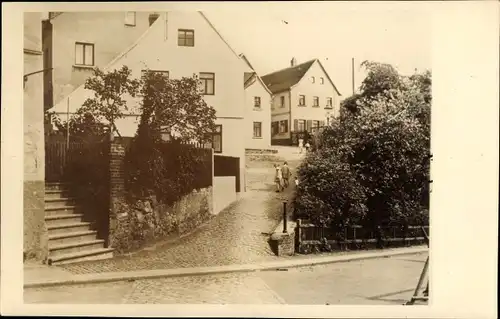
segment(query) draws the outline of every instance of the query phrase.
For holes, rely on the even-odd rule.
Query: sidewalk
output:
[[[236,273],[275,270],[341,262],[405,255],[417,254],[429,251],[426,246],[419,246],[408,248],[400,248],[372,251],[356,251],[345,253],[326,254],[322,256],[315,255],[297,256],[286,258],[281,258],[274,261],[250,264],[241,264],[222,266],[167,269],[141,270],[136,271],[120,272],[94,273],[79,275],[75,275],[56,267],[25,265],[24,270],[24,288],[32,288],[67,285],[112,282],[132,280],[175,277],[209,275],[214,274]]]

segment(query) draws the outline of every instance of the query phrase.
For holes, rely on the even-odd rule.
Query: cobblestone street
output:
[[[293,185],[282,193],[274,192],[273,180],[274,176],[273,162],[282,164],[285,159],[280,156],[262,157],[258,160],[247,161],[246,177],[247,181],[247,193],[241,198],[193,233],[181,239],[174,243],[162,244],[143,250],[130,256],[121,256],[108,260],[65,265],[60,267],[74,274],[101,272],[122,271],[169,268],[178,268],[249,263],[276,259],[269,246],[267,233],[271,232],[277,225],[282,217],[282,201],[292,195]],[[292,168],[298,165],[301,156],[293,153],[293,149],[284,155]]]
[[[304,304],[331,305],[348,304],[371,305],[400,305],[410,299],[423,267],[427,253],[408,255],[298,268],[281,271],[271,271],[171,278],[74,286],[66,286],[50,288],[26,289],[24,295],[25,303],[53,303],[144,304],[203,303],[226,304]]]

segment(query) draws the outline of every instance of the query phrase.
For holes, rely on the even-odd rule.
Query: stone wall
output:
[[[110,190],[109,237],[108,241],[110,246],[116,249],[118,253],[130,252],[163,239],[177,238],[195,230],[212,217],[213,213],[213,194],[212,187],[194,190],[171,205],[167,205],[158,201],[154,195],[139,199],[125,198],[125,177],[124,167],[125,147],[118,141],[112,141],[110,151]],[[234,189],[234,177],[233,184]]]

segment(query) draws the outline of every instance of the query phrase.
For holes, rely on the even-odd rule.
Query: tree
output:
[[[140,82],[136,79],[131,79],[131,71],[127,66],[123,66],[121,69],[105,72],[97,68],[94,71],[93,76],[87,79],[84,85],[85,89],[94,91],[94,96],[87,99],[69,120],[70,135],[78,136],[99,135],[106,133],[119,133],[115,124],[116,120],[123,117],[128,108],[125,97],[128,95],[134,98],[138,91]],[[56,126],[61,132],[66,132],[67,121],[62,121],[57,116],[54,120]]]
[[[165,73],[147,71],[142,74],[140,92],[143,97],[140,120],[137,133],[126,155],[128,189],[135,195],[140,196],[153,192],[163,203],[170,203],[178,199],[199,185],[199,180],[204,171],[207,162],[201,153],[194,149],[190,150],[179,143],[185,141],[205,142],[210,138],[215,126],[215,109],[207,104],[204,100],[199,89],[197,77],[176,79],[169,79]],[[170,133],[175,143],[165,144],[161,137],[162,133]]]
[[[141,79],[142,86],[140,91],[143,96],[140,123],[138,129],[138,137],[143,135],[158,139],[162,132],[166,132],[172,135],[172,138],[179,140],[188,141],[195,140],[199,142],[206,141],[210,133],[214,131],[215,125],[216,113],[213,107],[207,105],[199,89],[199,84],[196,75],[190,78],[186,77],[179,79],[169,79],[168,76],[160,72],[145,71]]]
[[[372,227],[395,221],[405,224],[412,223],[423,223],[427,218],[428,204],[428,194],[430,138],[430,97],[431,73],[426,72],[408,77],[399,75],[391,66],[369,62],[364,64],[369,68],[369,73],[361,87],[361,92],[345,100],[342,106],[340,117],[332,120],[322,133],[320,147],[317,152],[308,157],[299,170],[300,185],[296,195],[296,206],[308,211],[311,218],[319,222],[337,220],[336,223],[349,223],[355,220],[360,221]],[[311,207],[311,203],[317,203],[315,207]]]

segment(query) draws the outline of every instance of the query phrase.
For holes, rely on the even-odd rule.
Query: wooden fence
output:
[[[347,249],[358,249],[371,248],[372,246],[385,247],[404,246],[420,244],[424,244],[426,240],[421,226],[409,226],[405,228],[400,225],[381,227],[375,230],[366,228],[359,225],[355,225],[343,228],[335,228],[323,227],[308,223],[304,223],[300,220],[297,220],[296,239],[296,251],[301,252],[315,246],[323,246],[330,245],[332,250],[338,249],[342,250]],[[429,237],[429,226],[423,226],[423,227]]]
[[[57,137],[47,137],[45,144],[45,182],[72,182],[72,171],[76,163],[81,162],[82,156],[85,155],[87,159],[92,159],[91,163],[95,163],[97,161],[103,161],[107,162],[107,157],[109,146],[109,142],[90,142],[75,140],[73,140],[68,143]]]

